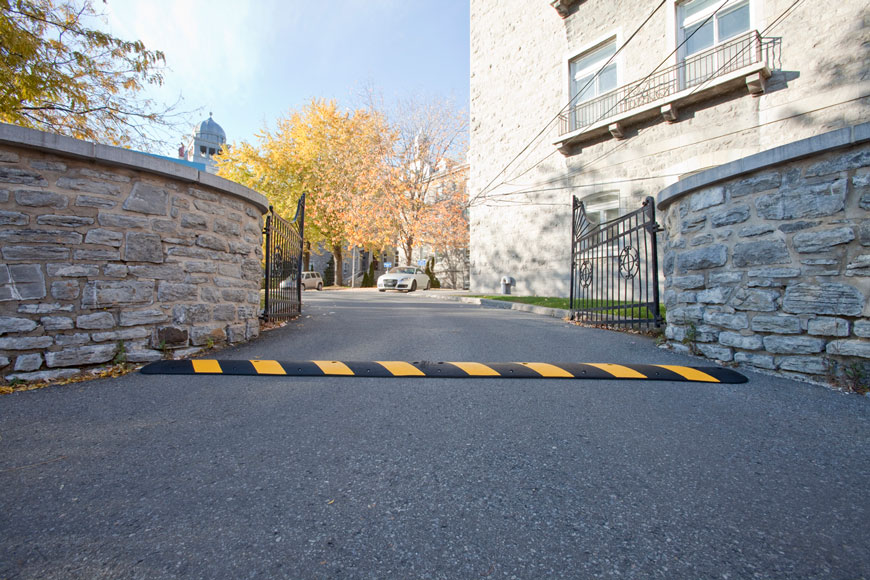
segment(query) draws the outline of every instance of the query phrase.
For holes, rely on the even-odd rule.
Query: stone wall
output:
[[[223,179],[154,156],[0,124],[0,373],[8,379],[39,380],[69,377],[90,366],[123,359],[138,363],[162,358],[169,350],[187,354],[215,345],[242,341],[258,336],[262,216],[268,208],[264,196]]]
[[[710,358],[823,381],[855,364],[868,368],[870,361],[870,156],[870,123],[811,138],[755,155],[688,178],[658,194],[658,209],[663,210],[664,300],[667,310],[667,337],[676,348],[690,348]]]

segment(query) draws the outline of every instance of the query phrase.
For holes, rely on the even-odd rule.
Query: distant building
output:
[[[209,118],[202,121],[195,127],[193,134],[189,137],[187,145],[182,144],[179,148],[178,157],[193,164],[202,164],[207,172],[216,174],[216,163],[213,157],[219,154],[226,145],[226,133],[218,123],[214,121],[210,112]]]

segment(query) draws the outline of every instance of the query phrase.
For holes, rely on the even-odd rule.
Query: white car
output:
[[[379,291],[394,290],[407,292],[411,292],[421,288],[429,291],[429,277],[423,270],[418,267],[408,266],[399,266],[391,269],[385,274],[378,278],[377,285]]]

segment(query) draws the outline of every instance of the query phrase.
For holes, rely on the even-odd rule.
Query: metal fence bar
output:
[[[582,320],[604,325],[624,324],[661,326],[659,308],[656,233],[659,229],[655,221],[654,200],[649,196],[639,209],[607,223],[593,225],[586,214],[584,204],[575,197],[573,202],[570,289],[569,305],[572,320]]]

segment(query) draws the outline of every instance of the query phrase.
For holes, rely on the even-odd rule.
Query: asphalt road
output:
[[[0,396],[0,579],[25,578],[459,578],[870,578],[870,399],[752,373],[743,385],[656,382],[493,379],[396,379],[184,376],[136,375]],[[552,318],[435,300],[424,296],[354,292],[307,292],[304,317],[249,344],[219,353],[222,358],[587,362],[696,364],[700,361],[657,349],[649,338],[573,326]]]

